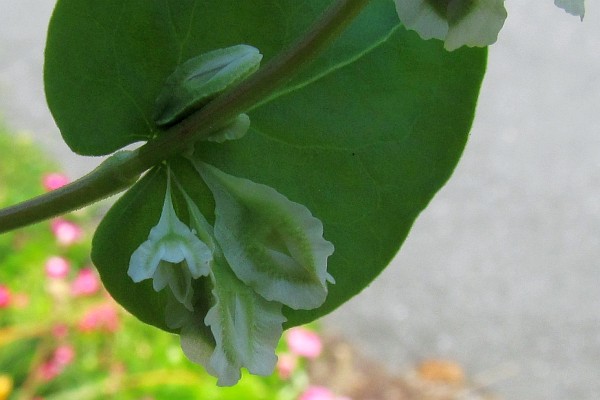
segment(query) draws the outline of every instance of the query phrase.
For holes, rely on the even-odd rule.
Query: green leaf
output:
[[[263,63],[294,41],[323,10],[330,0],[312,0],[299,2],[294,0],[241,2],[234,0],[209,1],[205,0],[104,0],[100,2],[92,0],[58,0],[49,27],[45,55],[44,79],[47,102],[65,141],[74,152],[84,155],[101,155],[108,154],[131,143],[147,140],[159,132],[153,121],[155,102],[168,76],[183,62],[208,51],[243,43],[255,46],[264,54]],[[329,56],[319,60],[293,83],[300,84],[351,60],[386,37],[396,22],[385,1],[376,0],[369,10],[332,48]]]
[[[196,168],[212,192],[216,203],[215,236],[229,264],[238,278],[267,300],[280,302],[294,309],[310,309],[318,307],[324,302],[327,295],[327,281],[334,282],[333,278],[327,273],[327,259],[335,250],[331,243],[323,239],[323,227],[321,221],[313,217],[308,209],[300,204],[292,202],[270,187],[226,174],[210,165],[199,162],[193,162]]]
[[[304,86],[252,112],[250,131],[244,138],[221,145],[199,144],[197,150],[199,158],[229,174],[273,187],[292,201],[306,206],[324,224],[324,237],[335,245],[336,252],[328,259],[328,271],[337,281],[330,287],[326,302],[317,310],[299,311],[287,310],[288,325],[304,323],[329,312],[360,291],[381,272],[398,250],[416,217],[446,181],[457,163],[467,139],[480,82],[485,66],[485,49],[461,49],[448,54],[438,42],[422,42],[415,35],[399,29],[393,36],[360,58],[340,69],[336,69],[313,84]]]
[[[200,142],[196,147],[197,157],[225,173],[270,186],[295,203],[301,204],[323,223],[324,237],[335,245],[335,252],[328,260],[328,271],[337,281],[329,287],[325,303],[315,310],[295,310],[283,307],[288,326],[301,324],[330,312],[366,287],[386,266],[399,249],[416,217],[450,176],[464,148],[473,117],[478,91],[485,70],[486,50],[463,48],[449,54],[438,41],[422,41],[416,34],[401,28],[392,1],[373,0],[347,32],[308,69],[270,100],[248,113],[251,120],[250,130],[242,139],[221,143]],[[324,0],[299,1],[293,0],[241,2],[232,1],[107,1],[101,7],[90,1],[59,0],[51,31],[63,33],[49,40],[48,59],[57,64],[46,69],[46,81],[52,81],[54,96],[66,102],[68,95],[58,95],[60,81],[66,85],[65,93],[82,81],[66,67],[62,72],[56,60],[67,53],[91,66],[112,60],[95,57],[100,54],[118,54],[120,67],[111,71],[138,70],[140,74],[105,74],[103,82],[125,82],[140,89],[125,92],[145,110],[142,114],[131,113],[126,121],[107,129],[114,110],[104,110],[94,126],[86,113],[63,115],[66,120],[84,119],[92,130],[64,130],[71,145],[95,154],[110,151],[129,141],[131,132],[140,132],[144,124],[133,123],[140,114],[149,119],[155,96],[179,60],[184,60],[201,52],[238,43],[248,43],[258,48],[268,60],[310,24],[329,2]],[[168,330],[164,318],[166,303],[163,292],[155,293],[149,280],[135,285],[126,274],[131,254],[144,241],[160,216],[166,182],[153,171],[136,184],[110,211],[94,237],[93,257],[110,292],[140,319]],[[173,173],[212,225],[215,220],[213,195],[186,160],[171,160]],[[101,51],[106,42],[79,43],[79,34],[98,25],[123,34],[108,41],[114,51]],[[123,104],[117,97],[101,91],[98,95],[83,97],[72,103],[113,102],[117,111]],[[196,304],[211,304],[206,278],[199,278],[194,285]],[[187,224],[186,208],[180,197],[172,199],[179,218]],[[66,39],[73,40],[77,50],[59,48]],[[162,23],[164,9],[169,9],[169,24]],[[101,10],[113,6],[122,11],[109,13]],[[102,88],[94,86],[85,91],[86,95]],[[145,26],[158,38],[153,42]],[[95,10],[93,20],[85,10]]]
[[[436,38],[444,41],[446,50],[454,50],[462,46],[486,46],[492,44],[496,41],[499,32],[503,25],[507,15],[503,0],[395,0],[398,14],[402,22],[407,28],[415,31],[424,39]]]

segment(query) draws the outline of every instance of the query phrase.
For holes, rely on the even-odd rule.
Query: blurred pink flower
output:
[[[336,400],[335,394],[330,390],[324,387],[318,386],[310,386],[299,398],[299,400]]]
[[[112,333],[118,330],[119,326],[119,320],[117,311],[114,305],[110,303],[106,303],[90,309],[86,312],[78,324],[78,329],[83,332],[89,332],[101,330],[107,332]]]
[[[0,284],[0,308],[5,308],[9,306],[11,302],[11,294],[7,286]]]
[[[50,381],[60,374],[75,358],[75,351],[73,347],[69,345],[62,345],[57,347],[49,360],[45,361],[39,368],[39,374],[43,380]]]
[[[51,173],[43,176],[42,181],[44,188],[48,191],[54,190],[59,188],[69,183],[69,179],[66,175],[59,173]]]
[[[96,274],[92,268],[82,268],[78,273],[73,282],[71,286],[71,293],[75,296],[80,296],[91,295],[97,292],[100,288],[100,283],[98,278]]]
[[[45,264],[45,269],[46,275],[50,278],[61,279],[65,278],[68,274],[70,269],[70,264],[68,260],[63,257],[53,256],[48,259]]]
[[[62,345],[55,349],[52,361],[61,367],[65,367],[73,361],[75,357],[75,351],[73,347],[69,345]]]
[[[83,230],[78,225],[74,223],[61,218],[55,218],[51,223],[51,229],[57,240],[59,244],[64,245],[70,245],[80,240],[83,235]]]
[[[276,365],[276,369],[278,374],[281,379],[285,380],[289,379],[292,374],[296,368],[298,359],[296,355],[287,353],[285,353],[278,356],[278,360]]]
[[[42,380],[49,381],[53,379],[60,374],[61,368],[50,360],[45,362],[40,365],[38,372]]]
[[[301,327],[294,327],[287,331],[286,338],[287,343],[291,352],[297,355],[307,357],[305,358],[313,359],[319,356],[322,350],[322,342],[319,336],[314,332],[308,329]]]
[[[15,293],[12,295],[11,304],[16,308],[21,309],[26,308],[29,304],[29,297],[27,294],[23,293]]]
[[[63,339],[67,337],[69,329],[67,325],[65,324],[56,324],[52,329],[52,335],[57,339]]]

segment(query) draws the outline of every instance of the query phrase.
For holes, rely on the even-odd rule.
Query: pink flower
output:
[[[55,350],[52,361],[59,366],[64,367],[71,363],[75,357],[75,351],[73,347],[69,345],[61,345]]]
[[[68,275],[70,268],[70,264],[68,260],[62,257],[56,256],[48,258],[45,264],[45,270],[46,274],[49,278],[60,279],[64,279]]]
[[[85,332],[99,331],[100,330],[111,333],[117,331],[119,326],[119,320],[116,308],[110,303],[106,303],[89,310],[82,318],[79,322],[78,327],[80,331]]]
[[[307,389],[299,398],[299,400],[336,400],[335,394],[330,390],[324,387],[318,386],[312,386]]]
[[[59,173],[51,173],[46,175],[42,178],[42,182],[45,189],[49,191],[57,189],[69,183],[69,180],[66,175]]]
[[[39,374],[43,380],[50,381],[60,374],[75,358],[75,351],[73,347],[69,345],[63,345],[56,348],[50,359],[44,362],[39,368]]]
[[[11,302],[11,294],[8,288],[4,285],[0,284],[0,308],[5,308],[9,306]]]
[[[279,355],[278,360],[276,365],[276,369],[279,376],[282,380],[286,380],[290,378],[295,369],[297,365],[298,360],[296,355],[287,353]]]
[[[100,283],[98,278],[92,268],[82,268],[78,273],[73,282],[71,286],[71,293],[75,296],[82,296],[91,295],[97,292],[100,288]]]
[[[61,370],[61,368],[50,360],[51,361],[47,361],[40,365],[38,372],[42,380],[49,381],[53,379],[60,374]]]
[[[292,353],[311,359],[317,358],[321,354],[322,348],[322,343],[320,337],[314,332],[302,327],[296,327],[291,329],[287,332],[286,339],[289,348]]]
[[[68,326],[64,324],[56,324],[52,329],[52,335],[57,339],[64,339],[68,336],[69,330]]]
[[[61,218],[55,218],[51,223],[51,229],[57,240],[59,244],[64,245],[70,245],[80,240],[83,235],[83,230],[79,226],[74,223]]]

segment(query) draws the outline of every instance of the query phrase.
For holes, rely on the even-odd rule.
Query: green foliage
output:
[[[49,161],[25,134],[11,134],[0,120],[0,152],[3,156],[0,165],[0,208],[8,206],[38,195],[42,192],[42,186],[40,181],[33,181],[32,177],[41,177],[43,172],[53,169],[55,164]],[[33,260],[31,254],[25,255],[20,250],[30,244],[22,237],[28,237],[33,243],[37,240],[48,240],[49,234],[40,228],[34,227],[29,227],[20,232],[16,232],[0,235],[0,263],[5,273],[17,273],[23,268],[27,268]],[[37,253],[36,257],[41,260],[45,255],[43,249],[32,248],[28,251]],[[19,160],[18,164],[12,160]]]
[[[41,176],[43,172],[56,168],[56,164],[47,159],[39,149],[35,147],[34,143],[25,133],[14,134],[9,132],[0,120],[0,150],[2,155],[2,163],[0,163],[0,207],[5,207],[23,201],[40,194],[42,187],[40,182],[31,183],[31,176]],[[13,158],[21,161],[18,163],[10,162]],[[29,185],[23,185],[22,182],[29,182]],[[18,187],[21,190],[14,190]],[[0,256],[4,253],[0,252]]]

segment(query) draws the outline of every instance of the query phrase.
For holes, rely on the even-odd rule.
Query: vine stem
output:
[[[350,23],[370,1],[368,0],[336,0],[301,38],[289,48],[275,57],[257,72],[228,92],[223,94],[195,113],[171,128],[164,134],[131,152],[121,152],[109,158],[96,169],[79,179],[59,189],[4,209],[0,210],[0,233],[18,228],[78,209],[124,190],[134,184],[142,173],[162,161],[173,157],[183,152],[199,140],[205,138],[230,119],[269,98],[272,93],[287,82],[301,69],[317,57]]]

